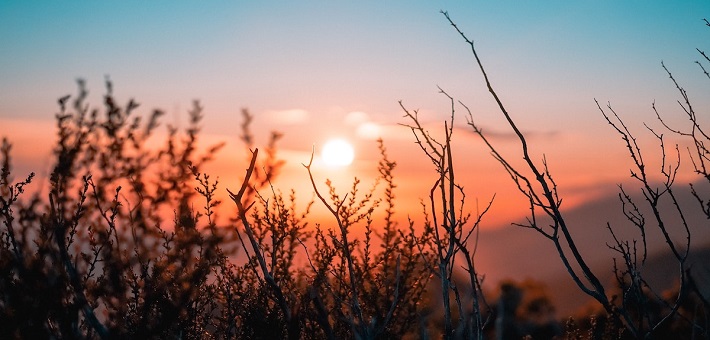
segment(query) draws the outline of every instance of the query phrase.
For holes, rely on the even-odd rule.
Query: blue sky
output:
[[[59,96],[76,93],[76,78],[87,79],[93,105],[100,107],[105,75],[111,77],[119,103],[136,97],[144,114],[156,107],[167,111],[167,123],[184,124],[193,99],[200,99],[205,109],[204,131],[209,142],[227,140],[229,144],[208,171],[220,178],[220,185],[233,188],[241,184],[245,156],[237,141],[241,107],[249,108],[256,117],[257,136],[264,140],[272,128],[286,133],[279,154],[288,161],[275,186],[284,192],[293,187],[305,201],[311,191],[310,182],[301,164],[308,161],[312,147],[332,137],[344,137],[356,145],[356,162],[338,173],[315,170],[317,181],[321,186],[327,176],[345,191],[354,176],[366,179],[375,172],[378,156],[373,136],[383,136],[391,158],[399,164],[395,173],[398,217],[419,213],[419,199],[427,195],[435,178],[430,162],[416,146],[410,132],[395,124],[406,123],[398,101],[410,108],[419,108],[426,127],[440,132],[450,104],[437,90],[438,85],[468,105],[479,123],[499,137],[510,133],[487,92],[469,48],[438,11],[446,9],[462,30],[472,39],[494,85],[513,117],[528,135],[534,160],[547,159],[568,210],[599,199],[617,203],[617,183],[629,183],[630,161],[623,143],[602,118],[593,100],[612,103],[638,137],[650,168],[658,169],[658,142],[644,129],[643,122],[659,127],[650,108],[653,101],[675,127],[686,120],[677,107],[677,92],[659,64],[664,61],[699,108],[710,108],[709,81],[693,62],[701,58],[695,48],[710,50],[710,30],[701,19],[710,17],[710,1],[611,1],[198,1],[24,1],[4,0],[0,2],[0,136],[9,136],[14,145],[17,178],[37,170],[40,182],[50,167],[53,119]],[[497,199],[484,222],[483,228],[509,226],[512,220],[527,213],[527,204],[486,148],[465,127],[465,120],[458,115],[454,149],[458,179],[467,191],[467,208],[474,212],[495,194]],[[527,265],[525,259],[562,269],[554,255],[542,261],[539,250],[490,244],[491,251],[478,253],[488,282],[494,283],[512,270],[540,275],[539,268]],[[593,209],[594,221],[581,213],[579,226],[593,235],[582,239],[593,256],[604,256],[604,223]],[[520,161],[519,147],[505,138],[493,139],[511,162]],[[679,186],[693,180],[690,162],[684,157]],[[490,262],[502,258],[515,259],[514,266],[495,268]],[[517,234],[513,242],[528,243],[532,234]],[[701,118],[710,126],[710,118],[705,110]]]
[[[245,2],[177,3],[164,1],[90,2],[31,2],[7,1],[0,4],[0,114],[4,116],[45,117],[55,98],[73,91],[75,77],[86,78],[94,92],[101,93],[104,75],[111,75],[118,93],[164,109],[185,108],[192,98],[199,98],[219,116],[246,106],[256,110],[301,108],[316,111],[335,106],[387,115],[397,108],[397,99],[426,99],[420,105],[435,105],[437,84],[465,98],[480,82],[467,49],[437,10],[446,9],[477,45],[498,86],[513,95],[524,95],[534,103],[548,102],[552,91],[574,98],[647,100],[668,88],[656,80],[663,77],[659,64],[662,59],[681,73],[695,57],[692,49],[706,43],[708,33],[700,20],[710,14],[709,1],[653,2],[632,1],[530,2],[420,2],[355,3],[299,2]]]
[[[3,1],[0,5],[0,121],[17,120],[44,122],[50,126],[59,96],[76,93],[75,78],[86,78],[95,104],[99,106],[105,76],[111,76],[118,99],[136,98],[145,112],[156,107],[168,111],[168,120],[183,121],[193,99],[200,99],[205,108],[204,131],[212,135],[234,136],[238,130],[240,108],[247,107],[256,115],[257,127],[285,131],[284,149],[307,154],[312,146],[335,134],[359,141],[358,126],[352,125],[353,112],[367,124],[386,126],[403,122],[398,99],[411,108],[421,108],[424,121],[440,122],[448,116],[448,103],[437,91],[437,84],[473,109],[477,120],[491,131],[505,131],[467,46],[438,11],[445,9],[475,43],[492,80],[513,115],[528,132],[554,137],[536,143],[553,160],[563,158],[568,174],[587,179],[605,171],[599,161],[612,146],[621,158],[626,156],[623,147],[599,114],[592,99],[611,103],[639,129],[641,122],[654,120],[650,106],[654,99],[660,108],[675,113],[677,95],[659,63],[663,60],[699,104],[708,103],[707,84],[694,61],[700,57],[694,48],[709,48],[710,29],[701,20],[710,16],[710,1],[534,1],[410,2],[401,1],[327,2],[224,1],[219,2],[126,1],[112,2]],[[0,135],[17,135],[21,132],[0,126]],[[410,162],[409,148],[400,152],[403,164]],[[394,148],[399,151],[394,134],[384,134]],[[672,119],[683,121],[682,115],[672,114]]]

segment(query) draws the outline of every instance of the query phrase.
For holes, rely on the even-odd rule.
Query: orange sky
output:
[[[694,48],[707,48],[709,30],[700,19],[710,16],[708,1],[646,2],[595,1],[591,2],[420,2],[389,1],[384,3],[227,2],[215,7],[159,1],[112,4],[104,3],[0,2],[0,136],[7,136],[13,144],[16,179],[36,170],[39,185],[50,170],[57,98],[76,92],[75,78],[87,79],[90,104],[100,108],[104,77],[111,77],[119,104],[134,98],[142,105],[138,111],[147,116],[153,108],[165,109],[164,123],[184,128],[192,99],[199,98],[204,107],[203,146],[226,140],[227,145],[205,170],[220,178],[221,187],[238,188],[247,165],[245,151],[238,139],[242,107],[254,113],[254,130],[258,146],[264,146],[272,129],[285,133],[278,153],[287,163],[273,186],[284,192],[295,188],[303,205],[312,196],[308,175],[302,164],[308,162],[313,146],[318,152],[328,138],[347,138],[355,147],[355,163],[342,169],[323,168],[316,159],[313,175],[322,191],[328,178],[345,194],[355,176],[367,183],[376,175],[378,156],[376,138],[382,136],[391,159],[396,161],[397,211],[400,220],[421,218],[420,199],[425,199],[437,175],[407,128],[399,100],[410,110],[419,109],[421,122],[433,133],[440,134],[450,114],[450,101],[437,91],[437,85],[472,109],[475,119],[512,163],[522,161],[519,146],[486,89],[469,49],[438,11],[444,8],[475,43],[493,84],[514,119],[528,137],[533,160],[539,162],[545,154],[567,209],[616,200],[617,183],[629,183],[630,159],[622,141],[602,117],[593,101],[611,102],[637,136],[650,170],[658,172],[658,144],[642,123],[662,131],[650,107],[653,101],[673,127],[688,123],[677,104],[678,94],[659,63],[663,60],[684,87],[697,107],[708,107],[707,80],[694,62],[700,58]],[[496,194],[496,200],[482,227],[493,235],[523,217],[528,207],[505,172],[467,125],[463,107],[457,107],[453,147],[457,177],[466,190],[468,211],[474,213]],[[522,250],[533,235],[520,233],[515,250],[509,250],[510,268],[530,274],[536,250]],[[679,185],[696,180],[685,151]],[[482,254],[493,282],[507,275]],[[666,133],[667,146],[688,144]],[[600,236],[590,249],[605,249],[604,237]],[[325,210],[319,204],[313,215],[324,216]],[[224,207],[231,207],[222,188]],[[556,262],[541,267],[560,269]],[[699,117],[707,126],[710,116]]]
[[[559,133],[544,135],[532,134],[529,139],[535,160],[541,161],[544,152],[564,200],[564,207],[570,209],[582,203],[615,193],[618,183],[628,182],[631,163],[623,144],[609,128],[606,138],[593,141],[586,141],[571,133]],[[467,211],[474,213],[484,207],[495,194],[494,205],[483,224],[484,228],[500,227],[521,219],[527,212],[526,203],[500,164],[492,158],[480,139],[464,126],[454,130],[453,144],[455,167],[459,182],[464,186],[467,197]],[[369,188],[377,174],[379,155],[374,135],[358,139],[355,134],[321,133],[310,143],[316,150],[313,172],[320,191],[326,190],[325,181],[330,178],[343,195],[348,191],[355,176],[363,181],[362,190]],[[360,120],[357,125],[376,125],[385,143],[389,158],[397,163],[395,174],[398,213],[403,222],[408,216],[417,220],[421,215],[420,199],[428,200],[428,194],[437,177],[432,164],[416,144],[411,131],[406,127],[392,124],[382,125]],[[14,145],[13,152],[16,176],[21,176],[30,171],[35,171],[42,180],[51,168],[51,146],[54,140],[54,123],[48,120],[26,120],[13,118],[3,120],[8,132],[7,136]],[[208,134],[201,135],[201,146],[207,146],[226,141],[226,147],[219,152],[216,160],[208,164],[204,171],[220,178],[222,188],[238,188],[247,165],[247,153],[236,136]],[[288,142],[282,142],[279,157],[286,162],[273,187],[284,192],[297,191],[302,204],[306,204],[313,192],[304,164],[311,158],[311,149],[293,150]],[[327,137],[348,137],[356,149],[356,158],[350,166],[334,168],[325,166],[320,158],[319,149]],[[493,141],[512,162],[521,159],[520,149],[515,140],[508,136],[493,137]],[[645,131],[639,129],[639,140],[648,152],[647,163],[657,162],[657,142]],[[443,123],[431,121],[424,126],[437,136],[443,128]],[[693,178],[687,166],[678,178],[681,183],[690,182]],[[317,203],[314,215],[323,217],[327,211]],[[264,143],[269,133],[257,131],[257,139]],[[297,128],[294,134],[303,139],[303,131]],[[221,199],[228,201],[225,190]],[[284,130],[289,141],[289,129]],[[409,123],[403,117],[401,123]]]

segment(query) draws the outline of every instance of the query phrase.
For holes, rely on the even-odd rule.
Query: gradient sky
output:
[[[441,132],[451,104],[437,91],[437,85],[472,108],[475,118],[512,162],[521,160],[519,148],[490,97],[469,49],[439,12],[445,9],[475,44],[494,86],[523,131],[528,135],[534,160],[541,160],[544,152],[564,200],[563,208],[617,206],[617,183],[628,182],[630,161],[622,140],[604,121],[593,100],[611,102],[648,152],[647,164],[657,167],[657,142],[641,124],[659,127],[650,106],[654,101],[674,127],[686,121],[676,103],[678,94],[660,65],[663,60],[698,107],[709,107],[708,82],[694,61],[701,59],[695,48],[710,50],[710,30],[701,19],[710,17],[710,1],[423,1],[415,3],[408,1],[199,1],[5,1],[0,1],[0,134],[13,142],[17,178],[36,170],[41,177],[50,171],[50,148],[54,140],[53,119],[59,96],[76,93],[76,78],[86,78],[94,105],[100,108],[105,76],[110,76],[119,103],[135,97],[145,115],[157,107],[167,112],[164,122],[184,127],[192,100],[199,99],[205,108],[203,141],[229,143],[207,170],[220,178],[223,187],[237,188],[244,173],[246,153],[238,141],[241,107],[252,110],[259,144],[265,142],[271,129],[285,133],[279,154],[288,162],[275,186],[285,192],[294,187],[303,203],[310,198],[311,187],[301,163],[307,163],[313,146],[317,149],[331,136],[349,139],[356,147],[356,161],[341,171],[314,165],[318,185],[330,177],[344,193],[355,175],[367,181],[375,176],[378,158],[375,137],[383,136],[391,158],[399,163],[395,173],[398,217],[421,217],[419,199],[426,197],[436,177],[431,164],[414,143],[411,132],[396,124],[405,122],[399,100],[409,109],[420,109],[420,117],[428,129]],[[466,126],[464,115],[458,114],[454,141],[457,176],[466,189],[469,211],[474,212],[496,194],[496,201],[483,226],[480,267],[492,284],[509,275],[543,275],[554,283],[553,271],[563,272],[559,260],[541,237],[502,228],[526,214],[526,205],[505,173]],[[598,208],[569,214],[582,230],[586,255],[607,265],[604,224]],[[679,183],[693,181],[687,157]],[[707,231],[698,235],[701,242],[708,239]],[[708,115],[699,118],[710,125]]]
[[[307,2],[235,1],[213,2],[133,1],[111,2],[4,1],[0,3],[0,133],[13,139],[20,169],[47,167],[45,155],[52,140],[52,121],[57,97],[75,93],[77,77],[86,79],[95,105],[99,106],[105,75],[111,78],[118,99],[137,98],[146,114],[154,107],[168,111],[167,123],[184,124],[191,101],[198,98],[206,108],[204,126],[207,141],[227,140],[230,144],[216,168],[226,184],[237,183],[245,155],[235,153],[241,107],[249,108],[256,117],[257,133],[263,142],[272,128],[286,133],[281,153],[289,163],[279,185],[307,191],[302,162],[307,162],[312,145],[317,147],[330,137],[346,137],[356,145],[357,160],[350,168],[337,172],[325,169],[318,176],[340,178],[346,183],[354,176],[371,176],[377,159],[374,138],[381,134],[391,151],[391,158],[399,162],[400,190],[407,200],[425,196],[433,177],[428,160],[418,151],[409,132],[396,124],[405,122],[398,100],[411,109],[421,109],[421,116],[431,129],[441,129],[443,120],[449,115],[449,102],[436,90],[438,85],[473,109],[476,120],[495,136],[503,150],[518,158],[509,134],[487,92],[469,49],[438,10],[447,10],[476,46],[493,82],[515,119],[530,136],[536,160],[545,155],[570,202],[580,202],[615,190],[614,183],[627,180],[629,163],[622,142],[604,122],[592,99],[612,103],[644,139],[643,121],[653,121],[652,101],[669,113],[671,122],[683,122],[675,103],[678,95],[659,64],[663,59],[697,102],[708,103],[707,85],[694,62],[699,56],[694,48],[707,48],[710,31],[700,19],[710,16],[710,1],[556,1],[418,2]],[[495,192],[501,201],[493,212],[506,216],[507,202],[518,197],[498,166],[465,126],[465,117],[458,115],[455,149],[469,196],[485,201]]]

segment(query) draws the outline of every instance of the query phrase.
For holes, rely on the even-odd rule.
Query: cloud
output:
[[[344,118],[344,123],[353,127],[353,130],[358,138],[365,140],[375,140],[379,138],[396,139],[402,139],[411,138],[411,132],[406,128],[397,124],[390,124],[378,122],[371,119],[368,113],[361,111],[353,111],[346,114]]]
[[[494,139],[506,141],[513,140],[518,140],[518,136],[512,131],[503,131],[484,127],[480,127],[482,130],[485,137],[494,140]],[[535,139],[541,139],[554,140],[560,138],[562,134],[559,131],[554,130],[550,131],[521,131],[525,138],[530,140]],[[475,134],[472,128],[468,127],[466,128],[460,128],[468,133]]]
[[[348,113],[345,117],[345,123],[349,125],[359,125],[366,124],[368,123],[370,119],[368,114],[364,112],[360,111],[355,111]]]
[[[371,122],[361,124],[356,130],[357,137],[367,140],[374,140],[381,137],[386,140],[413,140],[413,136],[411,130],[404,126],[396,124],[382,124]]]
[[[307,122],[310,117],[310,115],[308,111],[301,109],[288,109],[290,110],[269,111],[265,112],[268,118],[272,123],[283,125],[294,125],[301,124]]]
[[[371,122],[367,122],[359,125],[356,129],[356,135],[360,138],[369,140],[373,140],[378,138],[382,136],[382,130],[381,126],[375,123]]]

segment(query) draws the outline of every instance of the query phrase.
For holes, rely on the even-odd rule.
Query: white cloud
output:
[[[356,135],[360,138],[371,140],[379,138],[382,134],[382,130],[379,124],[371,122],[366,122],[359,125],[356,130]]]
[[[360,111],[355,111],[348,113],[345,117],[345,123],[349,125],[360,125],[369,121],[369,116],[367,113]]]
[[[284,125],[294,125],[304,123],[309,119],[310,115],[308,111],[301,109],[289,109],[291,110],[269,111],[267,112],[267,116],[269,120],[273,123]]]

